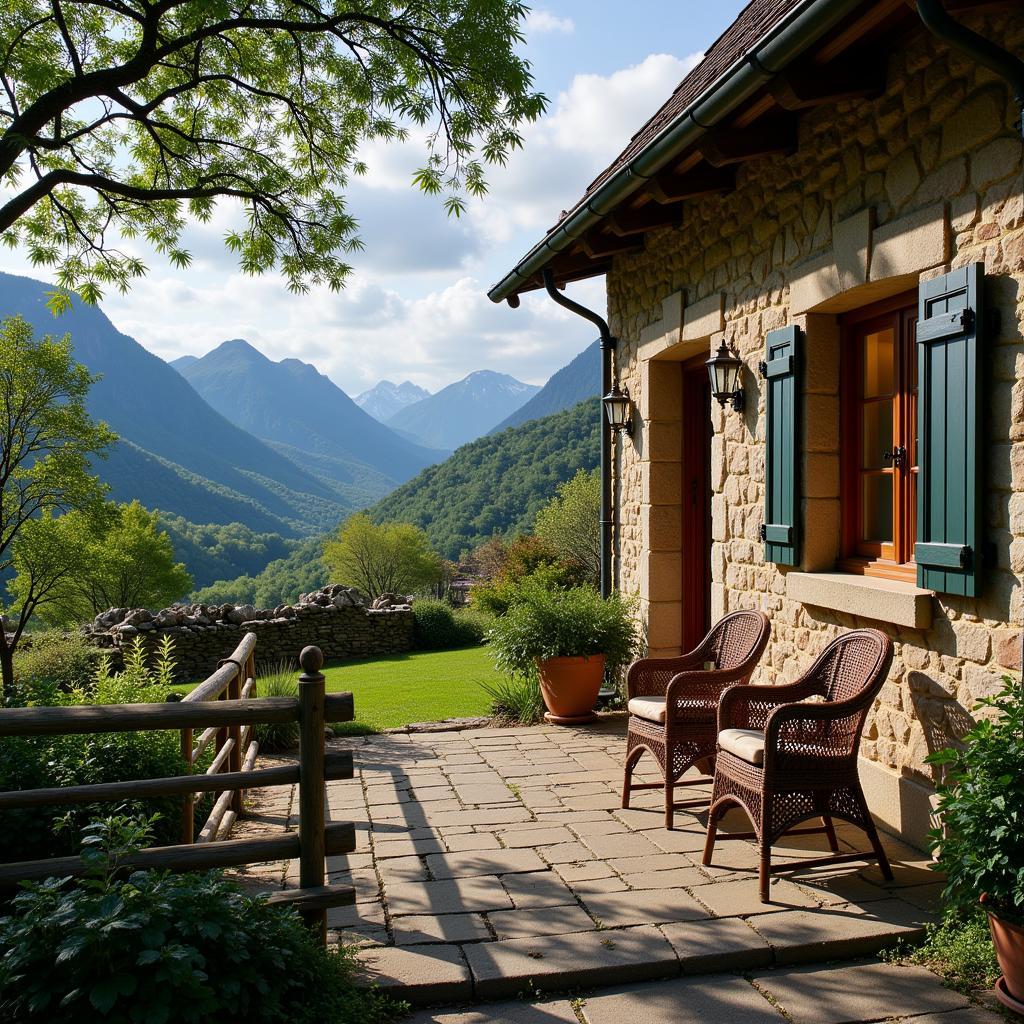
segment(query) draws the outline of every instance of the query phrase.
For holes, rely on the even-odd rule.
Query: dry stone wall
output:
[[[92,642],[112,652],[115,669],[123,663],[123,650],[140,638],[151,655],[166,636],[173,639],[178,681],[193,681],[211,674],[220,660],[230,655],[245,633],[257,634],[256,663],[296,662],[302,647],[313,644],[320,647],[327,659],[370,657],[409,651],[413,646],[413,613],[407,599],[389,595],[369,605],[358,591],[335,584],[301,596],[297,604],[259,610],[250,605],[178,605],[153,613],[143,609],[112,609],[98,616],[86,631]]]
[[[1019,668],[1024,554],[1024,179],[1018,113],[1004,83],[922,33],[889,60],[887,92],[875,100],[837,103],[808,113],[801,119],[799,149],[793,156],[761,159],[741,166],[735,193],[688,203],[681,226],[649,235],[643,253],[618,257],[608,277],[609,317],[619,342],[618,375],[636,400],[639,423],[633,437],[618,445],[617,571],[622,591],[637,594],[654,653],[677,652],[681,637],[680,359],[712,352],[723,337],[745,361],[746,409],[740,414],[712,403],[712,616],[737,608],[762,607],[772,619],[772,639],[755,682],[780,682],[796,678],[835,635],[848,628],[869,624],[886,630],[896,643],[895,664],[868,723],[862,755],[881,770],[873,804],[892,828],[920,841],[928,808],[907,811],[906,787],[932,782],[925,756],[962,730],[978,697],[993,692],[1005,670]],[[900,627],[802,603],[787,596],[786,571],[764,561],[759,535],[765,495],[765,402],[757,371],[767,331],[794,322],[805,328],[808,353],[804,405],[803,472],[804,571],[832,569],[839,549],[839,344],[836,314],[916,286],[920,280],[975,261],[984,262],[989,302],[1002,316],[985,360],[991,374],[985,514],[998,557],[979,599],[935,597],[930,628]],[[971,17],[972,26],[1024,55],[1024,20],[1011,12]]]

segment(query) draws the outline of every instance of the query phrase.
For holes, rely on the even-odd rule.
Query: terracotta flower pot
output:
[[[604,677],[605,659],[603,654],[587,656],[559,657],[537,661],[541,690],[548,712],[545,716],[547,721],[557,724],[574,725],[589,722],[597,719],[593,709]]]
[[[1003,974],[996,986],[996,995],[1003,1004],[1017,1013],[1024,1015],[1024,929],[1001,918],[989,910],[988,919],[998,961]]]

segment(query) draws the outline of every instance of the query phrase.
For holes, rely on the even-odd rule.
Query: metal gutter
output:
[[[601,489],[600,512],[600,593],[603,599],[609,597],[612,590],[612,551],[614,523],[611,498],[612,482],[611,449],[611,429],[602,406],[598,412],[600,419],[600,467]],[[599,330],[602,365],[602,396],[607,395],[612,388],[612,354],[617,344],[605,319],[595,312],[562,294],[555,285],[553,276],[549,268],[544,268],[542,272],[544,286],[553,301],[594,324]]]
[[[545,236],[488,294],[492,301],[501,302],[513,294],[516,288],[539,272],[553,257],[602,220],[686,147],[697,140],[784,68],[809,45],[848,15],[863,6],[863,0],[805,0],[768,32],[756,46],[731,66],[715,83],[684,110],[630,162],[617,170],[590,198]]]
[[[950,46],[962,52],[1004,79],[1014,92],[1015,101],[1022,114],[1020,127],[1024,132],[1024,62],[1013,54],[953,18],[945,8],[941,0],[918,0],[917,4],[919,16],[927,29]]]

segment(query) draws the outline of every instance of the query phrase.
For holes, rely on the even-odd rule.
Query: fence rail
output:
[[[324,732],[327,722],[351,721],[354,713],[352,694],[326,694],[321,650],[307,646],[299,656],[303,672],[298,681],[298,698],[258,698],[255,694],[254,656],[256,637],[250,632],[213,674],[179,702],[121,705],[16,708],[0,710],[0,737],[141,731],[180,730],[182,754],[191,770],[211,743],[215,743],[213,761],[204,773],[145,780],[0,792],[0,810],[115,801],[127,798],[183,797],[182,844],[143,850],[122,859],[120,866],[132,869],[200,870],[299,858],[301,888],[273,894],[271,903],[292,902],[326,942],[326,908],[353,903],[351,887],[325,884],[325,856],[350,852],[355,846],[354,827],[349,824],[325,825],[324,782],[353,777],[351,752],[326,753]],[[232,840],[225,838],[241,809],[245,790],[299,783],[299,834]],[[301,750],[298,764],[256,769],[258,743],[252,734],[256,724],[298,722]],[[0,895],[23,881],[82,875],[86,867],[79,856],[0,864]],[[216,793],[214,806],[198,837],[193,836],[193,800],[200,793]],[[197,743],[195,729],[202,729]]]

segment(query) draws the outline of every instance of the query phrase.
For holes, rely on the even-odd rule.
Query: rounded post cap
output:
[[[312,675],[318,674],[324,663],[324,656],[320,648],[316,646],[311,645],[304,647],[299,656],[299,663],[304,673]]]

